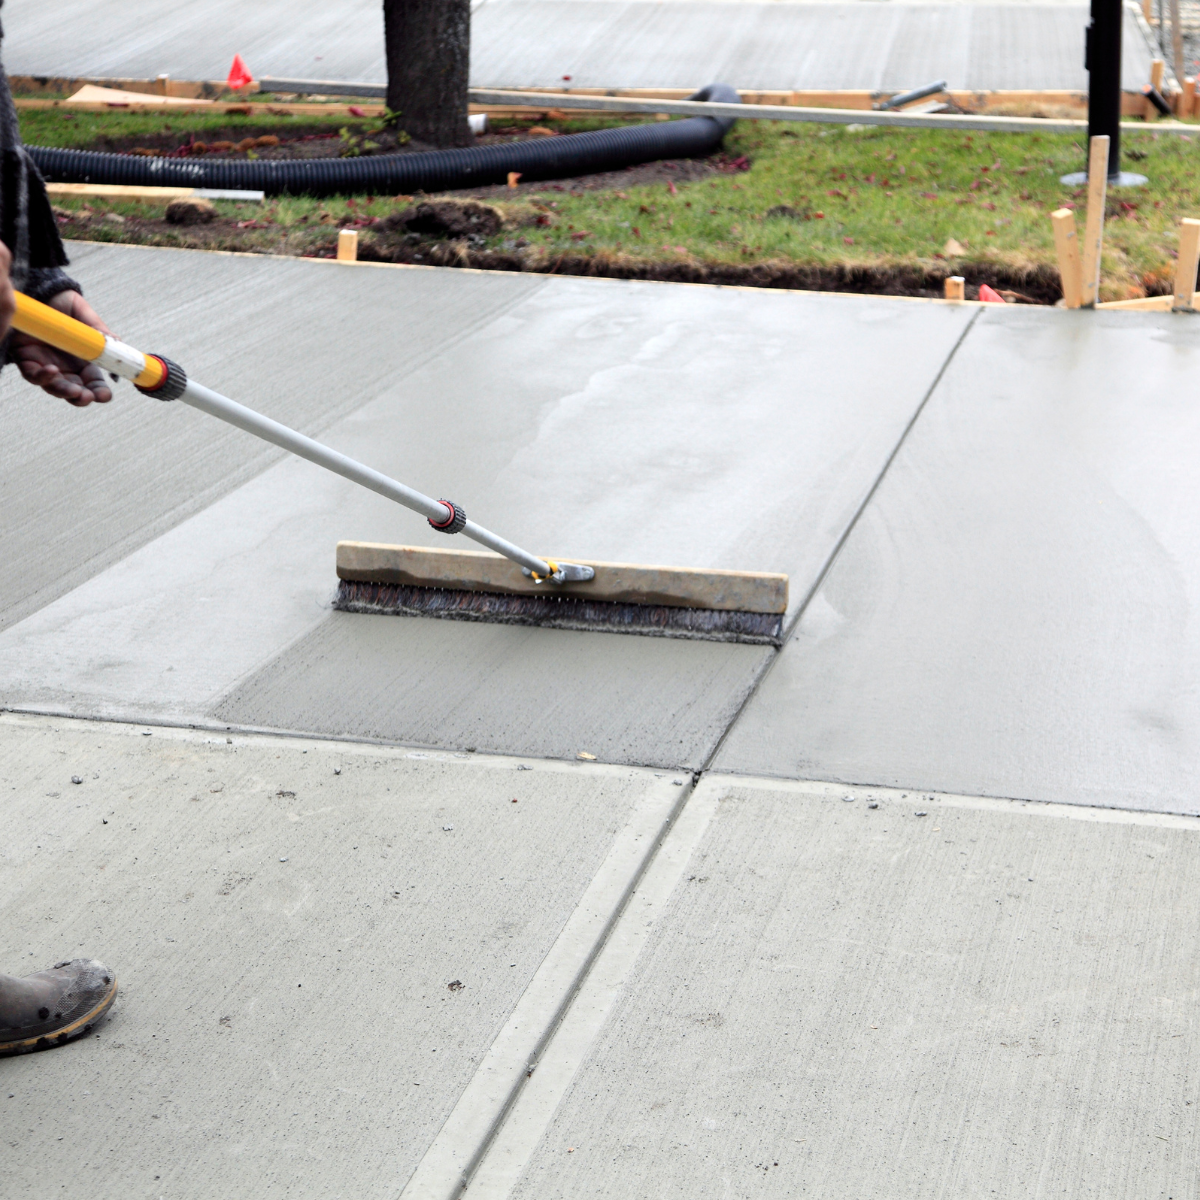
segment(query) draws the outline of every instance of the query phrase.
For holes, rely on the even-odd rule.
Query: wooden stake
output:
[[[965,277],[953,276],[945,278],[944,285],[944,299],[951,301],[963,301],[965,298]]]
[[[1090,138],[1088,178],[1088,201],[1084,240],[1082,248],[1082,293],[1081,302],[1084,307],[1093,306],[1098,298],[1098,293],[1109,156],[1109,135],[1101,135]]]
[[[1153,24],[1153,0],[1142,0],[1142,10],[1143,16],[1147,24]]]
[[[1180,231],[1177,263],[1174,287],[1174,300],[1173,307],[1177,310],[1193,311],[1197,279],[1197,271],[1200,264],[1200,220],[1185,218],[1180,221]]]
[[[1183,117],[1191,116],[1195,107],[1195,97],[1196,81],[1194,77],[1185,77],[1182,82],[1182,91],[1179,99],[1178,116]]]
[[[339,231],[337,249],[337,261],[357,262],[358,244],[358,230],[343,229]]]
[[[1072,309],[1081,307],[1082,275],[1074,212],[1069,209],[1060,209],[1050,215],[1054,231],[1056,252],[1066,308]]]
[[[1170,11],[1174,73],[1178,83],[1184,79],[1183,56],[1182,27],[1181,25],[1179,0],[1170,0]]]

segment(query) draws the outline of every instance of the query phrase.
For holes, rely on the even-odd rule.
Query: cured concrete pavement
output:
[[[568,75],[574,87],[699,87],[717,80],[744,89],[909,89],[943,77],[955,89],[1086,89],[1082,44],[1089,13],[1085,3],[946,3],[902,4],[856,0],[850,3],[706,2],[702,0],[484,0],[473,12],[471,82],[477,87],[559,86]],[[234,54],[241,53],[256,76],[385,83],[381,5],[375,0],[338,0],[337,4],[273,0],[212,0],[184,5],[111,0],[9,0],[5,5],[5,64],[14,73],[148,78],[164,72],[183,79],[224,79]],[[1150,50],[1133,15],[1126,22],[1123,71],[1126,90],[1138,90],[1149,78]]]
[[[67,410],[0,376],[5,442],[3,553],[40,574],[4,593],[0,704],[0,765],[9,834],[0,850],[0,969],[22,971],[81,952],[106,958],[123,981],[122,1000],[97,1038],[0,1066],[14,1194],[40,1196],[85,1179],[90,1195],[455,1197],[694,1196],[1196,1196],[1196,812],[1193,444],[1199,431],[1185,398],[1199,352],[1193,317],[1169,314],[1103,314],[321,263],[89,245],[71,251],[91,297],[128,338],[177,357],[201,379],[266,408],[544,548],[790,571],[793,590],[785,650],[330,614],[333,541],[346,536],[436,543],[408,513],[248,443],[207,418],[122,391],[109,409]],[[364,365],[351,389],[333,367],[335,343]],[[147,312],[145,277],[171,300]]]

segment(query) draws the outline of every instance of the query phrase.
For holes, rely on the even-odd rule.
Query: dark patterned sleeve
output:
[[[23,215],[27,223],[28,264],[14,261],[14,276],[24,275],[23,279],[14,278],[33,298],[45,301],[64,290],[81,290],[77,282],[61,270],[69,262],[59,234],[57,222],[39,171],[21,144],[17,114],[9,90],[6,73],[0,67],[0,237],[15,255],[19,241],[16,224]],[[25,195],[20,196],[23,182]]]

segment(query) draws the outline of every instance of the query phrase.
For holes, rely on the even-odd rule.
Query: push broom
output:
[[[333,606],[344,611],[434,616],[584,630],[604,630],[713,640],[779,644],[787,601],[787,575],[593,562],[566,562],[531,554],[471,520],[458,503],[431,498],[189,379],[181,367],[162,356],[145,353],[18,292],[13,328],[132,382],[143,394],[165,401],[179,400],[382,495],[424,516],[432,528],[447,534],[463,534],[489,551],[447,550],[341,541],[337,548],[338,593]]]

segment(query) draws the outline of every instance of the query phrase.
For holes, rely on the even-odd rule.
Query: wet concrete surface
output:
[[[1193,384],[1200,357],[1200,323],[1185,315],[1032,313],[986,312],[959,351],[788,645],[723,747],[718,767],[735,771],[1183,812],[1200,811],[1195,781],[1200,770],[1200,644],[1193,615],[1200,601],[1200,525],[1191,502],[1200,437]]]
[[[1197,526],[1190,503],[1200,428],[1190,403],[1199,327],[1187,315],[1064,312],[578,279],[540,279],[94,246],[76,255],[90,297],[136,342],[143,331],[207,382],[258,404],[547,553],[789,571],[796,632],[784,650],[331,613],[337,539],[442,543],[418,518],[306,463],[278,456],[195,412],[123,395],[109,411],[50,406],[6,375],[2,403],[14,416],[3,485],[23,517],[1,536],[41,582],[5,595],[14,620],[0,635],[0,703],[93,719],[0,714],[0,788],[9,822],[0,857],[0,969],[19,974],[82,952],[110,961],[123,994],[98,1038],[0,1065],[11,1192],[38,1197],[87,1180],[94,1194],[249,1196],[457,1197],[465,1168],[482,1159],[467,1200],[587,1195],[823,1195],[1014,1195],[1191,1196],[1194,1180],[1195,819],[1098,807],[1195,812]],[[171,278],[186,301],[147,317],[141,264]],[[499,1124],[498,1058],[518,1086]],[[240,295],[257,321],[207,314]],[[25,459],[72,439],[40,476]],[[345,355],[364,368],[349,386],[335,368]],[[253,735],[228,726],[275,726],[292,737]],[[718,770],[691,782],[719,745]]]
[[[697,769],[704,765],[774,651],[763,647],[496,626],[465,622],[335,613],[219,703],[211,712],[216,721],[249,727],[324,730],[330,735],[455,747],[562,758],[588,752],[602,761]]]
[[[1086,3],[703,3],[690,0],[648,4],[642,0],[487,0],[473,6],[471,83],[481,87],[560,87],[567,75],[574,87],[700,87],[715,80],[746,89],[909,89],[943,77],[955,89],[1087,89],[1083,52]],[[256,76],[386,83],[381,8],[370,0],[340,0],[335,4],[216,0],[171,9],[132,0],[60,0],[52,6],[33,0],[9,0],[5,7],[5,60],[15,73],[152,78],[165,71],[178,79],[224,79],[234,54],[241,53]],[[1136,21],[1127,15],[1124,42],[1124,87],[1137,91],[1149,78],[1150,54]]]
[[[692,823],[691,844],[636,960],[618,986],[602,957],[561,1035],[573,1044],[569,1063],[550,1053],[512,1119],[518,1127],[539,1086],[563,1091],[543,1126],[525,1130],[530,1162],[509,1190],[487,1162],[467,1200],[509,1195],[524,1200],[593,1196],[1100,1196],[1193,1196],[1200,1151],[1195,1124],[1195,977],[1200,958],[1196,897],[1199,820],[947,797],[931,802],[894,792],[737,780],[709,775],[687,803],[705,817]],[[590,1043],[580,1028],[605,997],[617,993]],[[652,912],[635,897],[630,910],[647,923]]]
[[[0,777],[7,832],[0,853],[0,970],[21,976],[75,955],[98,957],[116,972],[122,990],[108,1018],[91,1037],[45,1053],[0,1059],[6,1198],[50,1196],[396,1197],[539,969],[633,813],[658,807],[665,818],[681,793],[670,779],[620,768],[519,762],[297,740],[224,736],[0,716]]]
[[[410,302],[422,303],[431,326],[442,303],[455,313],[477,287],[512,284],[512,302],[417,369],[375,383],[375,397],[325,430],[332,445],[433,494],[450,496],[478,520],[542,553],[594,559],[788,572],[794,613],[815,583],[975,310],[931,303],[580,279],[539,280],[462,272],[256,260],[162,251],[150,254],[221,263],[231,289],[248,260],[257,270],[308,271],[312,311],[324,309],[323,283],[338,276],[395,291],[352,306],[335,338],[310,335],[306,356],[290,365],[289,387],[301,389],[308,356],[369,358]],[[556,755],[584,750],[620,761],[699,766],[715,746],[771,652],[759,648],[558,632],[341,615],[330,618],[334,547],[340,538],[438,545],[441,537],[411,513],[306,463],[285,459],[0,636],[0,698],[9,706],[124,718],[234,723]],[[204,375],[198,330],[163,347],[204,381],[253,402],[279,363],[245,360]],[[200,431],[215,421],[183,408],[153,415]],[[333,406],[371,393],[343,386]],[[530,695],[546,716],[527,717]],[[339,669],[343,653],[360,666]]]
[[[201,255],[77,243],[71,245],[72,267],[89,299],[118,335],[142,348],[167,354],[215,388],[243,386],[242,398],[312,436],[391,387],[435,352],[446,350],[501,309],[544,286],[539,278],[480,278],[473,288],[447,292],[438,275],[416,272],[400,291],[379,272],[313,271],[313,263],[256,256]],[[11,366],[0,375],[0,418],[6,431],[0,450],[0,499],[6,516],[0,527],[0,630],[44,606],[263,471],[284,453],[180,407],[168,408],[121,384],[111,404],[76,410],[27,386]],[[372,311],[375,338],[350,381],[337,354],[312,354],[316,345],[333,347],[354,336],[364,309]]]

